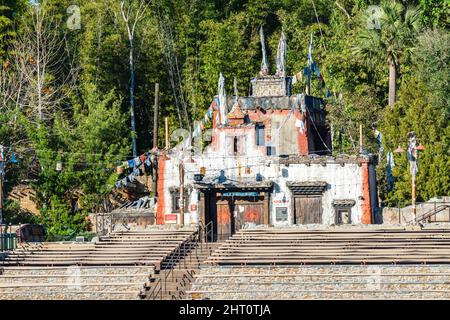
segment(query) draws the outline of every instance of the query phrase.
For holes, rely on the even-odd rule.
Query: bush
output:
[[[50,208],[44,208],[41,210],[40,221],[44,226],[46,230],[46,241],[70,241],[73,239],[79,234],[86,231],[88,224],[86,220],[86,213],[82,211],[78,212],[71,212],[69,205],[56,197],[52,197]]]

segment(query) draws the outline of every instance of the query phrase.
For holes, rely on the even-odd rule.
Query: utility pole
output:
[[[168,119],[169,118],[165,117],[165,146],[166,150],[168,150],[170,146],[169,143],[169,130]]]
[[[180,181],[180,186],[179,190],[180,194],[179,202],[180,212],[180,225],[183,226],[184,226],[184,180],[184,166],[183,161],[184,160],[180,159],[179,169]]]
[[[307,95],[311,95],[311,85],[312,71],[313,73],[312,66],[313,62],[312,58],[313,46],[313,41],[312,34],[311,32],[310,39],[310,43],[308,55],[308,73],[309,71],[307,82]]]
[[[154,118],[153,137],[153,148],[157,147],[158,139],[158,127],[159,107],[159,83],[156,83],[155,86],[155,90],[154,109]]]
[[[362,124],[360,124],[359,129],[359,153],[362,154],[363,152],[363,129]]]
[[[155,90],[154,111],[154,116],[153,137],[153,149],[155,150],[157,149],[158,139],[158,129],[159,107],[159,83],[155,83]],[[157,169],[156,162],[157,158],[156,153],[153,158],[152,165],[153,190],[155,198],[157,195]]]
[[[5,169],[6,162],[4,158],[4,148],[1,144],[0,147],[0,226],[3,222],[3,181]]]

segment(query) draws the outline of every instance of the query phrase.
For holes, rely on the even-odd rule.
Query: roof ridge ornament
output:
[[[220,124],[225,125],[227,121],[227,116],[226,118],[227,111],[226,100],[225,79],[221,71],[219,75],[218,87],[219,107],[220,120]]]
[[[262,25],[260,28],[259,34],[260,32],[260,37],[262,52],[262,58],[260,74],[261,76],[265,76],[268,75],[269,71],[268,65],[266,51],[264,34],[263,27]]]
[[[282,30],[277,50],[276,67],[276,75],[280,76],[281,77],[285,77],[286,55],[286,39],[283,31]]]
[[[237,79],[235,76],[234,79],[233,86],[234,90],[235,100],[235,104],[239,103],[238,102],[238,97],[239,99],[238,92],[237,83]]]

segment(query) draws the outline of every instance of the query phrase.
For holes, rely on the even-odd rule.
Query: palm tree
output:
[[[394,1],[384,1],[381,6],[381,14],[379,26],[370,28],[366,22],[374,18],[367,15],[364,16],[364,27],[359,34],[357,45],[354,49],[355,53],[361,56],[369,65],[373,65],[382,62],[387,64],[389,68],[389,92],[388,105],[392,108],[395,102],[396,96],[396,81],[398,73],[400,60],[401,56],[409,52],[413,45],[415,37],[420,29],[420,21],[419,12],[416,7],[409,7],[405,8],[401,3]]]

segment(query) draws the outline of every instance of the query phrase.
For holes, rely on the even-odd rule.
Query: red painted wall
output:
[[[164,176],[165,169],[166,155],[162,155],[158,157],[158,180],[157,184],[158,196],[157,206],[156,219],[156,223],[162,225],[165,221],[164,217],[165,211],[165,195],[164,190],[165,174]]]
[[[362,215],[361,222],[364,224],[370,224],[372,221],[371,203],[370,196],[369,172],[369,162],[365,161],[361,163],[362,177],[362,194],[363,198],[362,209],[363,214]]]

